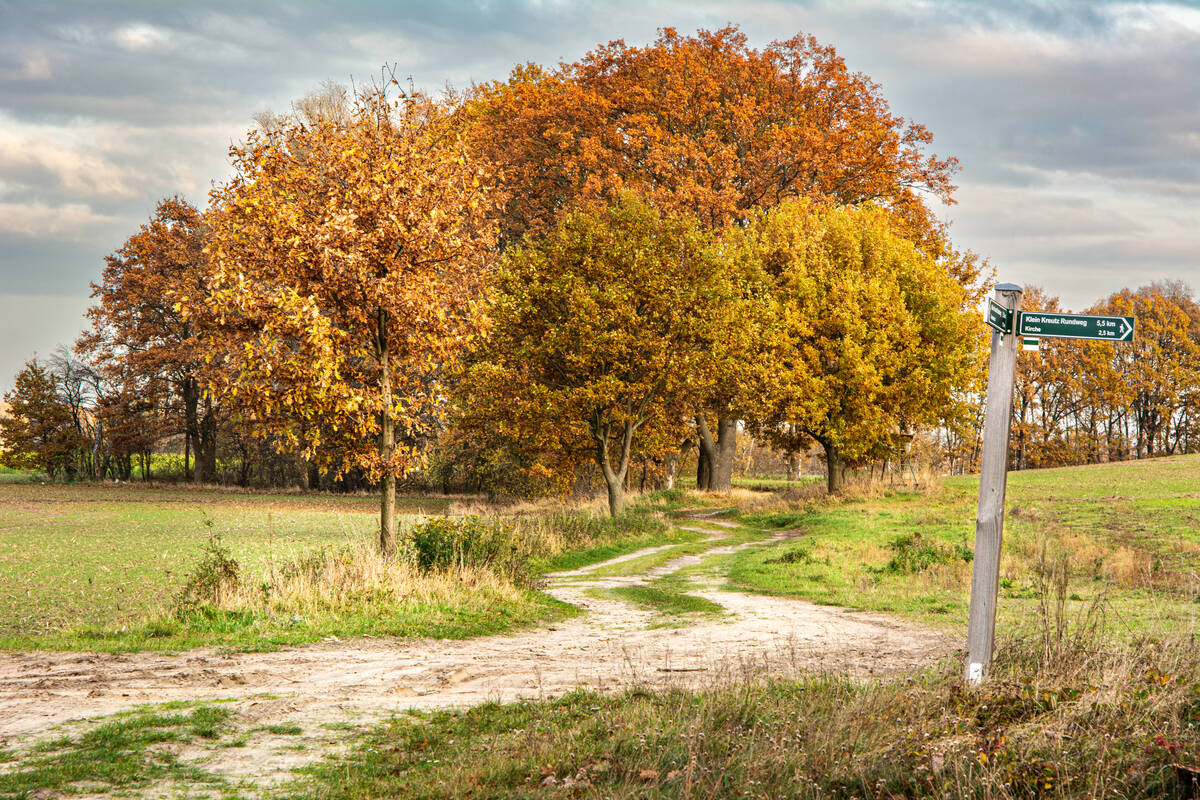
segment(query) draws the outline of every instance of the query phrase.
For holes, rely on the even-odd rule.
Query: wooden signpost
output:
[[[967,682],[973,686],[979,684],[991,666],[995,631],[1008,459],[1008,450],[1016,360],[1019,344],[1032,339],[1034,350],[1038,337],[1073,338],[1107,341],[1133,341],[1135,318],[1068,314],[1055,312],[1019,311],[1023,290],[1015,284],[1005,283],[996,285],[994,298],[989,299],[984,321],[993,329],[986,394],[979,492],[968,629]]]

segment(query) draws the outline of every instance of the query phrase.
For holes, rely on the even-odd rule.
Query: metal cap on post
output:
[[[1019,337],[1015,336],[1023,289],[1013,283],[1001,283],[994,287],[994,303],[1011,312],[1006,331],[997,330],[992,334],[986,395],[978,506],[968,631],[968,653],[965,676],[968,684],[979,684],[991,666],[994,642],[1005,497],[1010,423]]]

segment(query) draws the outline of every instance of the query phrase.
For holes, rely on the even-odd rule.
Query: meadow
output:
[[[335,636],[373,635],[459,637],[497,631],[573,612],[523,582],[487,569],[414,570],[407,563],[384,564],[372,552],[378,524],[378,499],[373,496],[259,493],[194,488],[184,485],[65,485],[15,482],[0,483],[0,647],[8,649],[167,650],[210,644],[267,648]],[[695,537],[636,519],[616,526],[587,511],[525,521],[518,532],[540,569],[569,568],[651,544]],[[181,591],[214,567],[213,553],[236,563],[238,591],[218,586],[218,596],[181,608]],[[405,497],[398,501],[401,528],[445,513],[454,497]],[[556,528],[575,532],[568,542]]]

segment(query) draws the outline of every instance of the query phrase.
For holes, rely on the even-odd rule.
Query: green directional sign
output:
[[[1019,317],[1018,334],[1024,336],[1085,339],[1113,341],[1132,341],[1134,335],[1135,317],[1086,315],[1050,312],[1022,312]]]
[[[1012,324],[1014,311],[998,303],[993,299],[989,298],[987,310],[985,316],[985,322],[1004,335],[1012,332]]]

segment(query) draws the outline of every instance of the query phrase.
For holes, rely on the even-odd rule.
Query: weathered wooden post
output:
[[[978,684],[991,664],[994,640],[1006,486],[1009,436],[1018,341],[1015,330],[1023,289],[1015,284],[1004,283],[995,286],[995,298],[989,301],[987,321],[995,329],[992,335],[986,393],[979,492],[968,629],[968,650],[966,679],[969,684]]]
[[[984,321],[993,328],[986,395],[978,507],[968,631],[967,683],[973,685],[980,683],[991,666],[994,644],[1006,486],[1009,437],[1017,351],[1022,338],[1035,343],[1040,337],[1081,339],[1129,343],[1135,338],[1136,318],[1020,310],[1022,288],[1013,284],[1000,284],[995,287],[995,297],[990,299]]]

